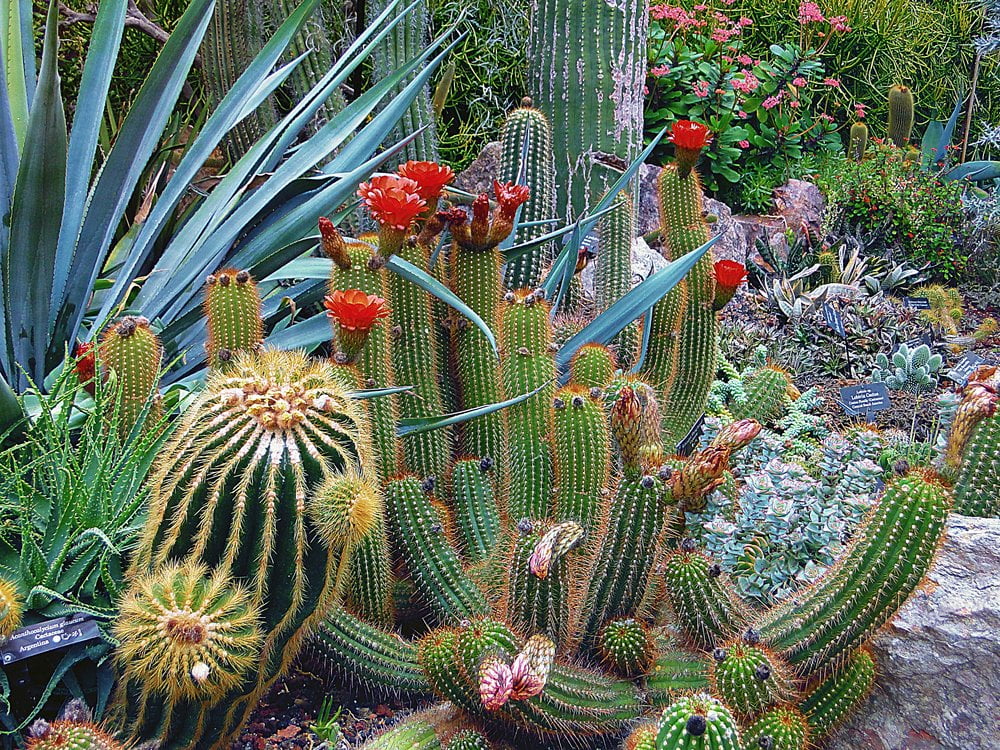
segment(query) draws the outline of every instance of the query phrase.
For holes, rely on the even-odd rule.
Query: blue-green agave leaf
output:
[[[444,415],[428,417],[406,418],[401,419],[397,428],[397,433],[399,437],[425,432],[469,421],[473,419],[491,414],[503,409],[525,401],[545,389],[551,382],[546,382],[534,390],[506,400]]]

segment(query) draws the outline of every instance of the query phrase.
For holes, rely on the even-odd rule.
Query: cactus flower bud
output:
[[[745,447],[757,437],[761,430],[761,424],[753,419],[743,419],[725,426],[720,430],[712,442],[712,446],[726,448],[732,451],[739,450]]]
[[[503,707],[509,700],[513,691],[513,676],[511,668],[498,657],[490,657],[480,665],[479,679],[479,693],[484,708],[489,711],[496,711]]]
[[[553,641],[544,635],[536,635],[531,637],[513,661],[510,668],[512,676],[512,691],[510,696],[511,700],[525,700],[540,694],[544,688],[555,657],[555,645]]]
[[[328,217],[320,217],[317,222],[321,237],[321,246],[325,255],[329,258],[342,270],[351,270],[351,261],[346,251],[346,245],[342,236]]]

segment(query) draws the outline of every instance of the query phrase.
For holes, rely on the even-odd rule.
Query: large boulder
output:
[[[983,519],[952,515],[939,555],[925,585],[914,595],[888,627],[873,640],[879,675],[875,690],[864,706],[828,741],[828,750],[983,750],[1000,747],[1000,519]]]
[[[474,194],[486,193],[492,196],[493,192],[493,181],[499,179],[502,169],[502,144],[498,140],[486,144],[476,159],[468,165],[466,169],[456,175],[455,186]]]

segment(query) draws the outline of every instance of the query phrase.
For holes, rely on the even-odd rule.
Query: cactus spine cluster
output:
[[[125,746],[101,728],[88,721],[58,720],[50,723],[43,720],[37,720],[30,729],[26,746],[27,750],[125,750]]]

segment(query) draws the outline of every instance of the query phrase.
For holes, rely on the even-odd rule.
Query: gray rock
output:
[[[828,750],[988,750],[1000,747],[1000,519],[980,519],[954,515],[950,518],[940,553],[927,581],[873,643],[879,674],[876,688],[866,704],[828,741]]]
[[[822,220],[825,209],[825,199],[818,187],[810,182],[799,180],[791,180],[786,184],[776,188],[773,193],[776,214],[783,219],[786,227],[796,232],[808,232],[809,236],[816,240],[820,237]]]
[[[492,184],[494,180],[499,179],[501,168],[502,144],[498,141],[487,143],[477,158],[464,170],[457,175],[454,182],[456,186],[473,194],[488,193],[492,196]]]

